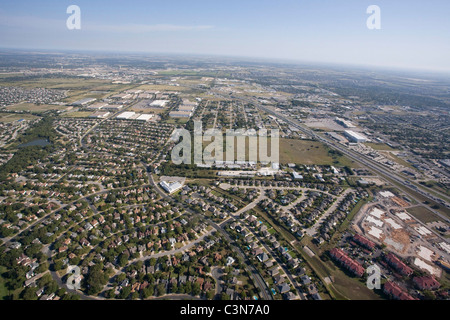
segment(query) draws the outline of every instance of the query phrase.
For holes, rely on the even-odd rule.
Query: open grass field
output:
[[[367,142],[366,145],[369,146],[375,150],[382,150],[389,151],[393,151],[398,150],[392,148],[386,144],[382,143],[371,143]]]
[[[132,107],[127,111],[133,111],[139,113],[161,114],[168,110],[167,109],[161,108],[146,108]]]
[[[7,86],[16,86],[32,88],[62,89],[65,90],[93,90],[94,88],[98,91],[97,87],[104,86],[117,86],[112,84],[107,80],[90,79],[78,78],[38,78],[26,80],[16,81],[12,81],[8,78],[0,79],[0,85]]]
[[[5,113],[0,113],[0,122],[4,122],[7,123],[19,120],[21,119],[30,120],[38,119],[39,117],[29,114],[23,114]]]
[[[142,85],[136,88],[137,90],[154,91],[158,91],[165,92],[163,91],[172,92],[180,92],[191,91],[192,89],[188,87],[179,86],[161,85]]]
[[[436,221],[443,221],[443,220],[428,209],[422,206],[416,206],[418,207],[414,207],[406,209],[406,211],[421,221],[425,223]]]
[[[73,112],[70,112],[61,114],[60,116],[64,118],[82,118],[90,116],[90,115],[94,113],[90,111],[77,111]]]
[[[64,110],[68,107],[67,106],[53,105],[46,105],[48,104],[38,105],[30,103],[21,103],[19,104],[18,104],[6,107],[6,110],[17,111],[21,111],[40,112],[44,112],[50,110]]]
[[[342,166],[357,167],[357,164],[345,157],[338,157],[334,160],[328,152],[328,147],[317,141],[306,140],[288,139],[280,138],[280,163],[292,163],[310,165],[314,164],[319,165],[327,165]]]

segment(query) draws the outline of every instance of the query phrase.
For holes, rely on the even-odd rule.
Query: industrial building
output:
[[[170,101],[167,100],[157,100],[153,101],[150,105],[151,107],[155,107],[162,108]]]
[[[343,132],[349,141],[358,143],[362,143],[367,141],[367,138],[361,134],[353,131],[347,130]]]
[[[93,103],[93,104],[86,107],[89,110],[99,110],[101,109],[107,105],[107,103],[101,102],[95,102],[97,103]]]
[[[108,112],[109,111],[98,111],[94,113],[89,116],[91,118],[105,118],[112,113]]]
[[[192,111],[171,111],[169,114],[170,117],[184,118],[188,118],[192,116]]]
[[[136,120],[143,121],[148,121],[153,118],[153,115],[151,114],[140,114],[142,115],[138,115],[140,116],[136,118]]]
[[[94,98],[84,98],[86,99],[82,99],[72,103],[73,106],[84,106],[88,105],[88,104],[93,102],[97,100]]]
[[[135,116],[135,112],[125,111],[127,112],[124,112],[120,114],[115,118],[119,119],[130,119]]]
[[[355,124],[354,126],[350,121],[340,118],[336,117],[335,120],[336,122],[346,128],[355,128]]]

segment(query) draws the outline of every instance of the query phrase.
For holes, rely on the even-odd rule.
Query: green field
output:
[[[50,110],[64,110],[68,107],[67,106],[53,105],[46,105],[48,104],[38,105],[30,103],[21,103],[19,104],[18,104],[6,107],[7,110],[14,111],[21,111],[38,112],[42,112]]]
[[[68,118],[82,118],[90,116],[90,115],[94,113],[90,111],[77,111],[73,112],[70,112],[62,114],[61,117]]]
[[[379,150],[392,151],[398,150],[392,148],[386,144],[382,143],[370,143],[368,142],[364,144],[371,147],[375,150]]]
[[[335,160],[332,157],[328,152],[328,148],[320,142],[316,141],[308,140],[288,139],[280,138],[280,163],[286,164],[287,163],[292,163],[308,165],[329,165],[342,166],[357,167],[357,164],[345,157],[341,156],[337,156]]]
[[[27,114],[23,114],[5,113],[0,113],[0,122],[4,122],[7,123],[19,120],[21,119],[30,120],[38,119],[39,117],[33,115]]]
[[[174,92],[178,92],[191,91],[192,89],[188,87],[179,86],[161,85],[142,85],[136,88],[136,89],[148,91],[162,91],[162,92],[166,91],[170,92],[170,91]]]
[[[415,207],[406,209],[408,213],[412,214],[415,217],[421,221],[425,223],[436,221],[443,221],[443,220],[428,209],[422,206],[419,206]]]

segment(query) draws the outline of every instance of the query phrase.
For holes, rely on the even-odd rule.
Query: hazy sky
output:
[[[368,65],[450,71],[450,0],[419,1],[415,0],[274,0],[270,1],[262,0],[209,0],[155,1],[113,0],[101,1],[74,0],[4,1],[0,1],[0,47],[16,48],[88,50],[207,54],[287,59],[304,61]],[[378,5],[381,9],[381,30],[369,30],[365,24],[369,15],[365,12],[369,5]],[[74,4],[81,8],[81,30],[67,30],[66,21],[69,16],[66,12],[67,7]]]

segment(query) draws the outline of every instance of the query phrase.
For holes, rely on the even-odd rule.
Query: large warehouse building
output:
[[[345,131],[344,132],[345,136],[349,139],[349,141],[360,143],[368,141],[367,140],[367,138],[361,134],[353,131],[347,130]]]

